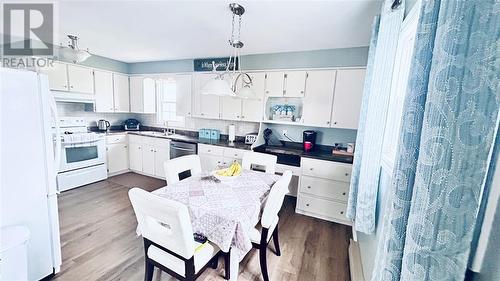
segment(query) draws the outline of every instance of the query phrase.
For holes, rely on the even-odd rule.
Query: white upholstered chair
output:
[[[187,155],[165,161],[164,166],[167,184],[172,184],[180,181],[181,180],[190,176],[193,176],[201,173],[201,163],[199,155]]]
[[[133,188],[129,191],[129,195],[138,223],[138,229],[144,240],[145,260],[145,281],[152,281],[154,267],[157,267],[180,280],[195,280],[209,264],[213,268],[217,268],[217,262],[220,251],[217,246],[209,242],[201,244],[194,241],[192,228],[188,210],[186,206],[179,202],[158,196],[138,188]]]
[[[268,154],[249,151],[243,154],[242,164],[242,168],[245,169],[250,170],[252,167],[252,165],[264,166],[265,168],[265,172],[271,174],[275,174],[277,160],[277,156],[269,154]]]

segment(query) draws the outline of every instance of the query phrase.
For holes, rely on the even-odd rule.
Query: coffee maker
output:
[[[314,150],[316,145],[316,140],[317,132],[315,131],[310,130],[306,130],[304,131],[303,132],[303,148],[304,152],[308,152]]]

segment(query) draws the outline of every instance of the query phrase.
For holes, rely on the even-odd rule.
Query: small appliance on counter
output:
[[[124,126],[125,130],[138,131],[140,130],[140,123],[137,119],[129,118],[131,119],[127,119],[124,123]]]
[[[199,139],[212,140],[219,140],[220,138],[220,131],[215,129],[200,129],[199,132]]]
[[[228,141],[232,143],[233,142],[234,142],[236,138],[235,131],[236,133],[236,128],[234,124],[230,124],[228,128]]]
[[[316,145],[316,140],[317,132],[315,131],[309,130],[305,130],[307,131],[303,131],[303,149],[306,153],[307,152],[314,150]]]
[[[257,140],[258,134],[256,133],[251,133],[246,135],[245,136],[245,144],[252,144]]]
[[[100,119],[102,120],[97,121],[97,126],[99,131],[107,131],[110,126],[110,122],[106,120]]]

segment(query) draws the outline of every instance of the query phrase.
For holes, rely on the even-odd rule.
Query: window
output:
[[[167,79],[160,79],[156,80],[157,94],[157,123],[163,125],[167,125],[177,127],[184,127],[185,121],[183,116],[177,116],[176,112],[177,102],[177,84],[175,79],[169,78]]]

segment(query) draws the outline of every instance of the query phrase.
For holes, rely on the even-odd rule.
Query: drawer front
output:
[[[349,183],[318,178],[315,178],[307,176],[302,176],[300,190],[300,192],[317,196],[338,200],[343,202],[347,202],[348,198],[349,190]]]
[[[230,148],[224,148],[224,152],[223,156],[237,159],[242,159],[245,151],[240,149]]]
[[[318,160],[314,159],[302,158],[302,174],[304,175],[345,182],[350,182],[352,166],[351,164],[340,163],[328,161]]]
[[[106,138],[106,143],[108,144],[125,143],[127,140],[127,135],[125,134],[114,134],[112,135],[107,135]]]
[[[132,143],[136,143],[141,144],[143,142],[143,138],[142,136],[134,135],[130,134],[129,137],[129,142]]]
[[[168,149],[170,145],[170,140],[166,139],[159,138],[155,138],[155,146],[159,147],[160,148],[164,148]]]
[[[198,153],[201,154],[206,154],[218,156],[223,156],[223,150],[225,150],[221,147],[211,145],[199,144],[198,145]]]
[[[297,208],[304,211],[314,213],[323,216],[334,218],[340,220],[349,221],[349,219],[345,216],[347,207],[347,204],[335,202],[329,200],[311,197],[303,194],[299,194],[297,204]]]

